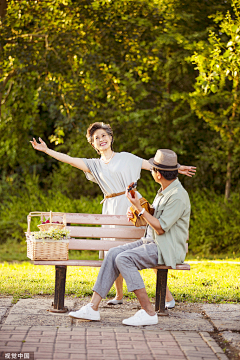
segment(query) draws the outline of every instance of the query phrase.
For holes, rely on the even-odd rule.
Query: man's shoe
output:
[[[175,307],[175,301],[173,298],[171,301],[167,302],[165,302],[165,307],[168,307],[166,308],[171,309]]]
[[[84,319],[88,320],[99,321],[100,319],[100,315],[99,311],[96,311],[92,309],[93,304],[92,303],[88,303],[88,304],[84,306],[77,311],[70,312],[68,315],[73,318],[78,319]]]
[[[123,304],[123,299],[119,300],[118,300],[114,298],[114,299],[108,301],[107,304],[108,305],[118,305]]]
[[[158,317],[156,313],[154,316],[150,316],[144,309],[141,309],[133,316],[127,319],[125,319],[121,322],[125,325],[133,326],[137,326],[154,325],[158,324]]]

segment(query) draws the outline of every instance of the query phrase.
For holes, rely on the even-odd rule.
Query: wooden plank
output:
[[[180,270],[190,270],[190,265],[186,263],[182,263],[184,264],[178,264],[176,265],[176,269],[173,269],[173,268],[169,266],[161,265],[154,267],[156,269],[165,269]]]
[[[36,260],[35,262],[34,260],[34,265],[58,265],[77,266],[85,266],[100,267],[102,263],[102,261],[88,260],[60,260],[54,261],[46,260],[48,261],[42,260]],[[163,265],[160,265],[153,268],[159,269],[163,269],[182,270],[190,270],[190,265],[186,263],[182,264],[178,264],[176,267],[176,269],[172,269],[171,267]]]
[[[69,249],[74,250],[109,250],[110,248],[125,244],[131,242],[127,238],[126,241],[117,240],[113,241],[109,240],[101,240],[93,239],[95,240],[89,239],[76,239],[74,238],[69,240]],[[133,241],[137,241],[134,238]],[[187,249],[187,243],[186,245],[186,251]]]
[[[123,228],[125,227],[119,228],[112,228],[92,227],[70,226],[65,227],[70,231],[70,236],[73,237],[77,237],[98,238],[111,238],[132,239],[139,239],[143,236],[144,232],[144,229],[133,227]]]
[[[36,260],[35,262],[34,260],[34,265],[54,265],[54,266],[58,265],[77,266],[86,266],[97,267],[101,267],[103,261],[85,260],[59,260],[55,261],[41,260]]]
[[[112,248],[120,245],[124,245],[125,243],[129,243],[129,241],[121,241],[99,240],[79,239],[70,239],[69,244],[69,249],[72,250],[102,250],[106,251]]]
[[[95,214],[73,213],[66,213],[66,222],[72,224],[82,224],[103,225],[117,225],[132,226],[133,228],[133,223],[129,222],[126,215],[113,215]],[[54,216],[54,213],[52,217],[53,221],[58,221],[62,222],[63,218],[62,216]]]

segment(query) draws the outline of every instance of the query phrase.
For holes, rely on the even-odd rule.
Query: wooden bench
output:
[[[143,235],[145,230],[133,226],[131,222],[128,222],[126,215],[81,214],[83,213],[66,213],[66,218],[67,228],[70,232],[71,238],[69,242],[69,249],[74,250],[101,250],[105,251],[117,246],[126,243],[118,239],[123,239],[129,242],[134,239],[139,240]],[[64,305],[66,274],[67,266],[82,266],[101,267],[102,261],[84,260],[70,260],[50,261],[50,260],[33,261],[35,265],[55,265],[55,291],[53,307],[50,311],[55,312],[65,312],[68,310]],[[156,280],[156,291],[155,310],[160,316],[169,314],[165,308],[165,302],[167,279],[168,271],[172,267],[162,266],[156,266],[157,271]],[[178,264],[176,270],[190,270],[189,264]],[[114,228],[98,227],[102,225],[120,225],[123,227]],[[63,219],[53,214],[52,221],[60,221]],[[100,240],[100,238],[116,238],[116,241],[106,240]],[[41,213],[47,217],[48,213]]]

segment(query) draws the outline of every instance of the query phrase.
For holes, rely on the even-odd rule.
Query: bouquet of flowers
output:
[[[31,236],[35,239],[49,240],[56,240],[56,241],[64,239],[69,239],[69,237],[70,231],[65,228],[66,229],[61,229],[53,227],[50,227],[47,231],[31,232]]]

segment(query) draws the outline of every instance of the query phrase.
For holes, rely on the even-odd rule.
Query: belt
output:
[[[100,203],[101,205],[106,199],[115,197],[125,194],[125,191],[122,192],[117,193],[113,193],[109,195],[105,195],[104,198]]]

